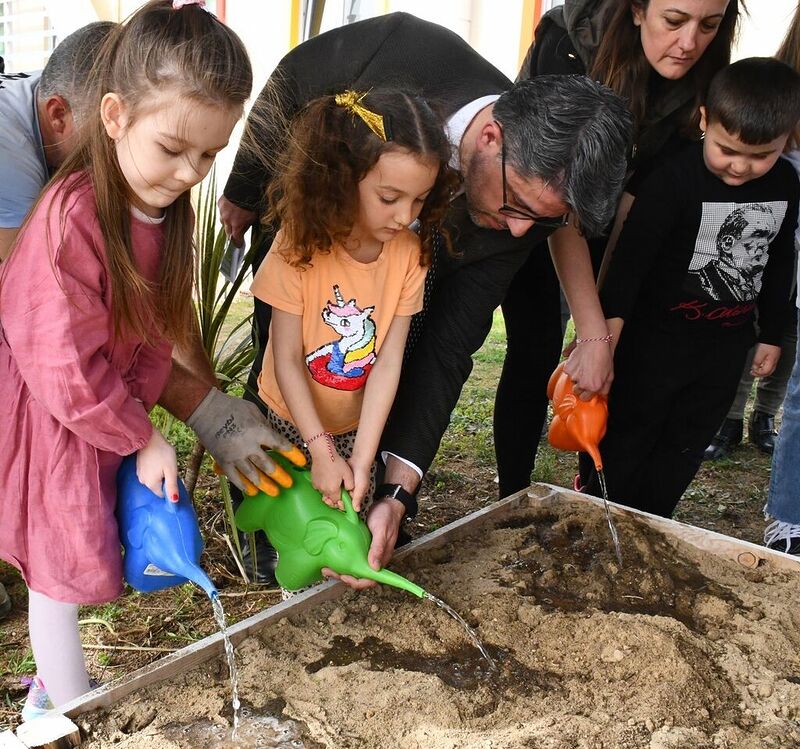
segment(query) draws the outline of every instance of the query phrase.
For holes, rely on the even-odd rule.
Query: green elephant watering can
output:
[[[368,564],[368,553],[371,541],[370,531],[353,508],[349,494],[342,489],[343,511],[323,503],[321,495],[312,485],[310,470],[295,466],[275,452],[270,456],[289,473],[293,480],[291,487],[281,489],[279,496],[272,497],[260,492],[252,496],[246,496],[235,514],[236,523],[240,530],[247,532],[263,530],[278,553],[279,560],[274,574],[278,582],[286,590],[297,590],[323,580],[322,569],[329,568],[338,574],[370,579],[408,591],[421,598],[426,598],[426,591],[403,577],[387,569],[375,570]]]

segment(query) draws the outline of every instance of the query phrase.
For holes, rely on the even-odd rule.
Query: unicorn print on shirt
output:
[[[371,316],[376,307],[369,306],[362,309],[356,305],[355,298],[345,302],[338,285],[333,285],[335,303],[328,301],[321,313],[323,321],[339,335],[338,339],[320,346],[305,357],[305,361],[313,379],[321,384],[335,389],[352,391],[363,387],[377,357],[375,353],[376,341],[376,326]]]

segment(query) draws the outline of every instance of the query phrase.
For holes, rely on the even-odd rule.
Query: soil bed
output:
[[[237,647],[241,696],[249,711],[237,744],[226,741],[231,711],[227,669],[222,659],[139,693],[105,713],[95,712],[77,719],[89,734],[85,747],[115,746],[142,749],[209,746],[373,748],[702,749],[747,749],[800,746],[800,613],[793,603],[800,600],[800,574],[761,567],[752,571],[663,536],[626,514],[617,516],[625,566],[618,568],[602,511],[589,504],[563,501],[519,510],[442,548],[406,559],[394,567],[449,603],[473,625],[499,667],[493,674],[455,622],[433,604],[393,590],[352,593],[269,626]]]

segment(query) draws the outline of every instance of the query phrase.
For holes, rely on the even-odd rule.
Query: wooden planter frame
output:
[[[111,707],[133,692],[182,674],[207,661],[223,654],[224,644],[221,632],[196,642],[127,675],[110,682],[64,706],[63,713],[72,719],[91,710]],[[626,514],[678,541],[682,541],[714,555],[730,559],[749,569],[762,565],[800,573],[800,559],[754,544],[717,533],[615,504],[609,503],[614,514]],[[397,562],[408,556],[445,545],[474,531],[484,522],[496,522],[520,508],[540,505],[555,505],[564,500],[599,505],[602,512],[602,500],[549,484],[535,484],[530,487],[449,524],[412,542],[397,553],[394,558]],[[232,641],[236,646],[249,636],[287,616],[298,614],[319,604],[339,597],[350,589],[341,582],[329,581],[291,599],[270,607],[230,627],[228,631]]]

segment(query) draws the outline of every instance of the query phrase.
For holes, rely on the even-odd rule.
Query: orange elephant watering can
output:
[[[564,369],[565,362],[561,362],[551,376],[548,385],[547,394],[553,405],[554,415],[548,433],[548,439],[551,445],[560,450],[586,452],[591,456],[598,470],[602,470],[602,461],[598,445],[605,435],[608,416],[607,397],[596,394],[586,401],[580,399],[574,394],[572,381]]]

